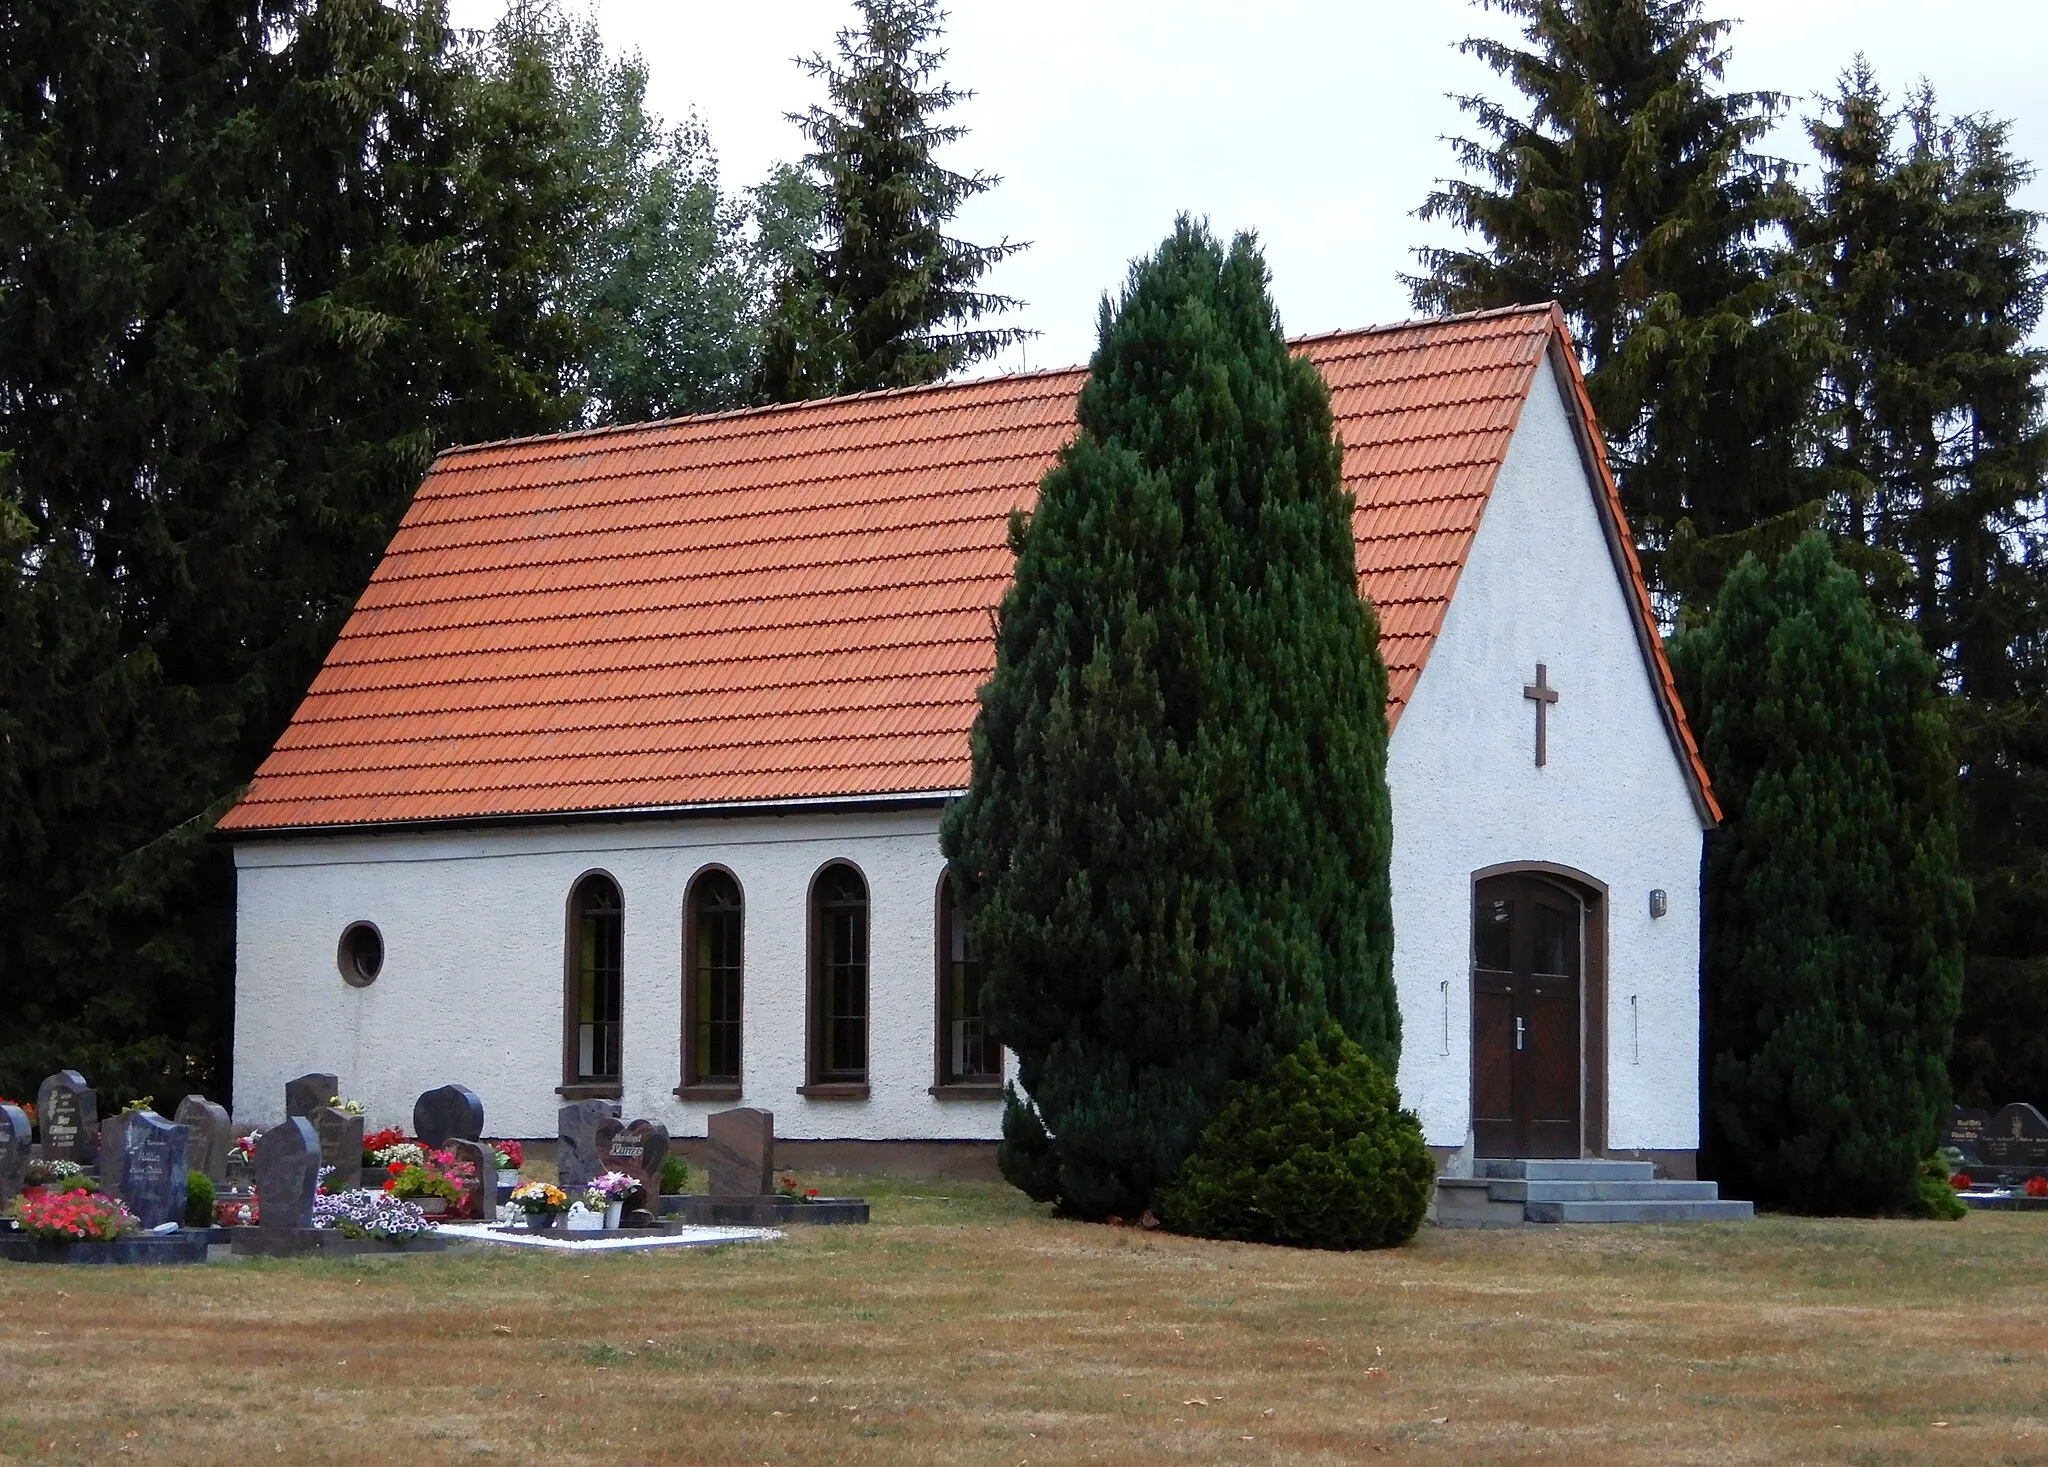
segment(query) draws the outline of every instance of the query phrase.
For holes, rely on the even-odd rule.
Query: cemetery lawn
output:
[[[877,1220],[865,1228],[792,1229],[785,1243],[586,1258],[507,1249],[359,1260],[246,1261],[167,1269],[0,1266],[0,1463],[465,1463],[942,1463],[1495,1461],[2015,1463],[2048,1461],[2048,1215],[1974,1215],[1959,1224],[1762,1219],[1751,1225],[1425,1232],[1401,1251],[1340,1255],[1210,1243],[1052,1220],[998,1185],[841,1179],[830,1190],[866,1191]]]

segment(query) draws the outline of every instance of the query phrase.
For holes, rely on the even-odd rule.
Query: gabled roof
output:
[[[1005,517],[1032,504],[1039,479],[1074,432],[1080,368],[452,449],[437,458],[304,702],[221,829],[233,832],[675,809],[942,793],[966,787],[977,689],[993,668],[991,617],[1010,576]],[[1378,609],[1395,721],[1424,667],[1535,371],[1548,355],[1578,384],[1556,310],[1537,306],[1307,338],[1294,344],[1328,380],[1355,516],[1360,585]],[[1582,435],[1670,728],[1709,820],[1712,800],[1675,696],[1596,433]]]

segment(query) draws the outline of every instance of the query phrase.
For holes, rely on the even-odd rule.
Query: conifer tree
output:
[[[1459,98],[1483,136],[1452,140],[1464,177],[1444,181],[1418,213],[1479,236],[1471,246],[1418,250],[1423,273],[1407,278],[1417,309],[1455,312],[1556,299],[1566,312],[1586,361],[1588,390],[1610,445],[1628,515],[1653,584],[1672,592],[1695,589],[1682,564],[1665,565],[1672,537],[1712,540],[1800,510],[1818,491],[1804,479],[1799,431],[1813,378],[1814,327],[1787,289],[1774,233],[1792,201],[1782,166],[1754,151],[1782,103],[1775,94],[1723,91],[1727,22],[1702,17],[1700,0],[1483,0],[1523,23],[1524,47],[1476,37],[1462,45],[1528,99],[1523,113],[1480,95]]]
[[[1384,779],[1386,682],[1372,609],[1358,595],[1351,518],[1324,385],[1312,365],[1288,353],[1253,240],[1240,235],[1228,250],[1185,219],[1153,256],[1135,264],[1118,300],[1105,303],[1076,435],[1045,479],[1033,514],[1010,527],[1017,574],[1000,610],[996,663],[974,731],[972,789],[948,811],[941,836],[982,958],[990,1016],[1020,1061],[1021,1094],[1010,1092],[1001,1160],[1013,1182],[1082,1216],[1137,1215],[1177,1170],[1227,1084],[1256,1075],[1333,1019],[1391,1075],[1399,1059],[1399,1019],[1391,980],[1390,809]]]
[[[1933,662],[1910,629],[1879,619],[1855,574],[1834,562],[1825,537],[1809,534],[1772,567],[1747,556],[1722,588],[1711,616],[1673,642],[1673,663],[1726,819],[1710,844],[1703,874],[1703,955],[1708,1143],[1713,1170],[1757,1199],[1800,1211],[1863,1213],[1912,1206],[1920,1163],[1932,1152],[1949,1094],[1946,1064],[1957,1009],[1971,894],[1960,870],[1954,821],[1955,772]]]
[[[1001,351],[1030,333],[975,324],[1020,303],[978,287],[984,274],[1023,244],[974,245],[948,236],[946,226],[961,205],[1001,182],[995,175],[956,172],[938,161],[938,152],[965,135],[965,128],[936,119],[970,95],[936,79],[946,53],[936,45],[945,18],[936,0],[857,0],[861,20],[838,34],[836,59],[813,56],[802,65],[825,83],[829,102],[790,116],[817,150],[807,160],[821,190],[822,239],[781,282],[762,367],[762,394],[772,402],[930,383]]]

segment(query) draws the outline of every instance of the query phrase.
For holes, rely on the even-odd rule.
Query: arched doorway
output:
[[[1472,1129],[1476,1154],[1488,1157],[1577,1157],[1600,1148],[1604,1075],[1588,1059],[1604,1051],[1604,1038],[1588,1020],[1600,1013],[1604,971],[1604,928],[1596,890],[1555,872],[1527,868],[1481,872],[1473,884],[1472,991]]]

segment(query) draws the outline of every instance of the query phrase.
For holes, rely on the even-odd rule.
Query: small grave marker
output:
[[[743,1107],[712,1114],[707,1121],[708,1154],[707,1161],[709,1195],[757,1197],[768,1195],[773,1189],[774,1155],[774,1119],[771,1112],[757,1108]]]
[[[615,1102],[598,1099],[586,1099],[561,1106],[558,1112],[558,1142],[556,1160],[559,1185],[572,1195],[581,1191],[602,1168],[598,1165],[597,1129],[607,1120],[617,1120],[621,1107]]]
[[[234,1142],[231,1119],[226,1109],[200,1095],[188,1095],[179,1103],[173,1119],[187,1128],[187,1164],[190,1170],[202,1172],[218,1185],[225,1181],[228,1157]]]
[[[10,1104],[0,1104],[0,1210],[4,1210],[20,1191],[25,1170],[30,1159],[33,1131],[26,1114],[20,1107]]]
[[[38,1088],[37,1113],[42,1132],[43,1158],[47,1160],[66,1160],[87,1164],[94,1160],[99,1122],[96,1095],[77,1071],[66,1069],[47,1077]]]
[[[310,1118],[314,1110],[327,1105],[340,1095],[337,1075],[315,1072],[287,1081],[285,1088],[285,1112],[288,1117]]]
[[[128,1113],[118,1165],[121,1200],[146,1231],[168,1222],[183,1222],[187,1193],[186,1129],[148,1109]],[[102,1171],[113,1169],[113,1156],[108,1157]]]
[[[475,1168],[476,1176],[466,1196],[464,1209],[469,1216],[489,1222],[495,1220],[498,1195],[494,1149],[478,1140],[462,1137],[452,1137],[445,1146],[458,1162],[467,1162]]]
[[[321,1159],[319,1138],[310,1121],[295,1115],[263,1131],[255,1146],[254,1168],[260,1228],[309,1229],[312,1225],[312,1209]]]
[[[422,1093],[416,1101],[413,1113],[414,1133],[425,1145],[444,1150],[452,1139],[480,1140],[483,1134],[484,1108],[480,1098],[466,1086],[451,1083]]]
[[[308,1116],[319,1138],[322,1166],[334,1168],[326,1184],[331,1193],[361,1187],[364,1126],[364,1118],[323,1104]]]

